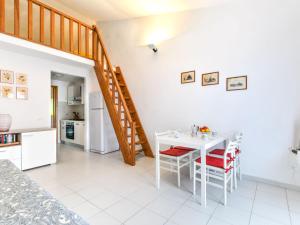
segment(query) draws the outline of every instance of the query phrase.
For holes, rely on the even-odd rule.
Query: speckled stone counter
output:
[[[11,163],[9,160],[0,160],[0,225],[89,225],[77,215],[65,207],[61,203],[40,187]]]

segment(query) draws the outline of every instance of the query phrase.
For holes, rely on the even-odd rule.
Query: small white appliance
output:
[[[89,97],[89,103],[90,125],[90,147],[92,152],[103,154],[119,150],[119,146],[111,120],[105,103],[101,92],[92,92]]]

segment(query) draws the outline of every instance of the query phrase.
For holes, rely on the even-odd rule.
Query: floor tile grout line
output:
[[[258,184],[256,183],[255,193],[254,196],[252,204],[252,208],[251,209],[249,221],[248,225],[252,224],[251,223],[252,218],[253,214],[253,210],[256,197],[256,196],[258,189]]]
[[[292,225],[293,224],[292,221],[292,217],[291,213],[290,206],[288,198],[287,189],[285,189],[286,197],[286,198],[288,209],[289,216],[290,220],[290,224]]]
[[[214,214],[219,206],[219,202],[220,203],[219,201],[217,205],[211,214],[208,221],[207,221],[206,225],[208,225],[212,218],[213,218]]]
[[[167,219],[166,223],[164,223],[164,225],[168,223],[169,221],[170,223],[170,219],[183,207],[186,203],[187,202],[188,202],[191,197],[192,199],[192,196],[190,196],[190,197],[186,199],[174,213]]]
[[[129,217],[131,218],[129,218],[122,223],[125,225],[126,223],[127,222],[139,213],[143,210],[147,208],[145,207],[149,204],[151,203],[149,203],[147,204],[146,205],[141,207],[138,211],[131,216]],[[155,200],[151,201],[152,202]]]

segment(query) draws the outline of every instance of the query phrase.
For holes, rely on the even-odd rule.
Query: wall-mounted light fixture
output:
[[[153,50],[154,53],[157,53],[158,52],[158,48],[153,44],[149,44],[148,47]]]

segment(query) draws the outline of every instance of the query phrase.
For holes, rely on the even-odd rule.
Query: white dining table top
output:
[[[228,138],[226,135],[222,135],[218,134],[214,136],[210,134],[208,134],[206,138],[203,138],[201,134],[196,135],[198,136],[193,136],[188,132],[171,132],[171,133],[163,135],[157,136],[158,140],[161,144],[172,145],[180,145],[186,147],[194,148],[196,149],[200,149],[205,148],[203,149],[208,149],[227,139]]]

